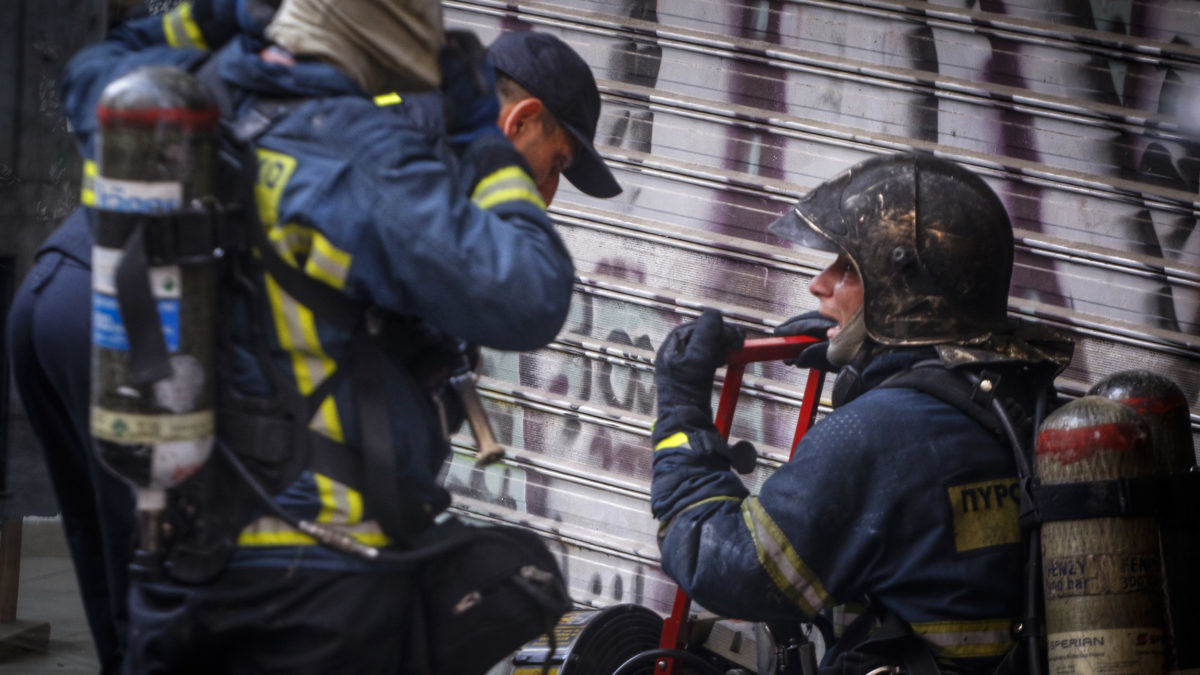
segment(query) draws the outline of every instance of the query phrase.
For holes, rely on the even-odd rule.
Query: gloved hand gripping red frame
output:
[[[715,418],[715,426],[723,438],[728,439],[746,365],[750,363],[781,360],[795,357],[806,348],[819,340],[809,336],[789,336],[745,340],[742,348],[730,354]],[[683,649],[687,631],[683,630],[688,619],[691,600],[682,589],[677,589],[670,616],[665,619],[660,640],[660,649]],[[825,373],[814,369],[809,371],[798,421],[791,447],[793,454],[796,445],[812,424],[816,414]],[[663,657],[656,664],[656,671],[670,675],[674,675],[675,660]]]

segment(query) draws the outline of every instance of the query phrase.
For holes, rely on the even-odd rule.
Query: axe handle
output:
[[[463,407],[466,418],[476,442],[476,466],[485,466],[493,463],[506,456],[506,449],[496,441],[486,412],[483,408],[478,395],[473,374],[469,371],[450,377],[451,385],[458,395]]]

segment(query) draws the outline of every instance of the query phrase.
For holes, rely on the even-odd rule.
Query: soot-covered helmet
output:
[[[903,153],[867,159],[813,189],[768,228],[775,234],[803,245],[846,255],[855,266],[863,282],[865,327],[870,338],[885,345],[912,345],[957,342],[985,335],[1005,327],[1013,257],[1012,227],[1002,201],[980,177],[956,163],[925,153]]]

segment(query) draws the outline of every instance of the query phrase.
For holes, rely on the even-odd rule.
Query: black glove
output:
[[[730,352],[740,347],[744,340],[744,331],[739,327],[724,323],[721,312],[707,308],[696,321],[683,324],[672,330],[658,350],[655,361],[655,381],[658,405],[658,417],[651,440],[656,445],[664,438],[680,431],[687,433],[699,430],[710,430],[715,435],[711,402],[713,380],[716,369],[724,364]]]
[[[800,355],[793,359],[783,361],[789,365],[803,368],[814,368],[833,373],[839,369],[828,362],[827,355],[829,344],[826,334],[828,330],[837,325],[836,321],[820,314],[816,309],[790,318],[775,328],[773,334],[780,337],[795,336],[805,336],[817,338],[821,341],[803,350]]]
[[[460,30],[446,31],[445,43],[439,54],[447,133],[453,145],[466,145],[477,138],[488,135],[503,135],[497,124],[500,107],[496,92],[494,68],[485,50],[473,32]]]

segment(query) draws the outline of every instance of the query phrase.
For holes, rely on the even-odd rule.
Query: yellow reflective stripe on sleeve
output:
[[[524,170],[516,166],[509,166],[499,170],[479,181],[471,197],[472,201],[480,208],[488,209],[498,204],[511,201],[529,201],[544,210],[546,206],[538,194],[536,186]]]
[[[397,92],[390,92],[375,96],[373,100],[376,105],[382,107],[400,104],[403,99]]]
[[[169,45],[176,48],[193,48],[205,50],[209,49],[201,31],[193,16],[191,2],[185,2],[163,15],[163,28],[166,39]]]
[[[655,451],[671,448],[679,447],[689,443],[687,435],[683,432],[677,432],[661,440],[654,448]]]
[[[313,538],[291,527],[281,519],[273,517],[263,517],[247,525],[239,534],[237,545],[247,547],[288,546],[305,546],[318,544]],[[324,526],[344,533],[365,545],[379,547],[388,545],[390,540],[374,521],[348,525],[331,524]]]
[[[305,345],[304,351],[307,356],[303,362],[310,365],[306,372],[310,388],[301,388],[302,393],[307,395],[336,370],[336,362],[323,352],[317,332],[315,317],[311,311],[295,302],[297,308],[304,310],[297,313],[300,320],[300,329]],[[327,396],[320,406],[310,423],[312,429],[340,442],[344,440],[336,405],[332,396]]]
[[[681,510],[676,516],[695,508],[708,503],[727,501],[738,501],[742,498],[727,495],[706,498],[689,505]]]
[[[313,382],[313,370],[320,372],[319,362],[313,365],[301,350],[303,334],[299,325],[302,320],[299,315],[311,312],[294,301],[272,278],[267,276],[266,285],[280,346],[292,356],[294,372],[296,376],[299,390],[303,393],[311,392],[316,386]],[[300,340],[295,339],[299,334]]]
[[[95,194],[94,190],[95,182],[98,172],[96,161],[85,159],[83,163],[80,200],[82,205],[91,207],[95,205]]]
[[[742,505],[743,520],[753,539],[760,564],[780,589],[802,609],[810,617],[830,604],[830,597],[817,577],[798,555],[784,534],[762,506],[757,497],[745,498]]]
[[[1011,631],[1012,621],[1003,619],[987,620],[913,623],[912,628],[915,634],[921,637],[931,645],[937,657],[953,659],[995,657],[1004,655],[1014,644]]]
[[[729,501],[736,502],[742,499],[738,497],[725,495],[706,498],[689,505],[680,510],[670,521],[666,522],[660,523],[658,531],[660,538],[674,521],[684,513],[705,504],[718,502]]]

